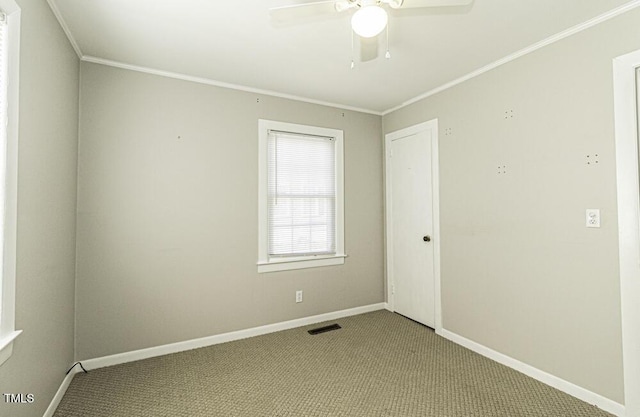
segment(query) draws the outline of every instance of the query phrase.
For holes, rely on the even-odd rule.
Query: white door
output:
[[[388,260],[388,277],[391,282],[391,294],[393,310],[400,314],[433,328],[436,328],[436,292],[435,265],[434,198],[433,176],[434,137],[437,133],[437,125],[427,123],[387,135],[387,207],[388,215],[387,220],[388,240],[387,244]]]

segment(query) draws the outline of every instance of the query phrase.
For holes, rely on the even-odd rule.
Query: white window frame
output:
[[[259,132],[259,188],[258,208],[259,232],[258,259],[257,265],[259,273],[308,268],[343,264],[346,256],[344,246],[344,171],[343,134],[342,130],[268,120],[260,119],[258,124]],[[268,173],[267,160],[268,137],[270,130],[289,132],[298,134],[331,137],[335,139],[335,147],[336,215],[335,245],[336,253],[331,255],[321,255],[269,258],[268,253],[268,224],[267,219],[268,213],[267,196]]]
[[[22,333],[15,328],[16,255],[17,201],[18,140],[19,76],[20,42],[20,30],[21,12],[19,7],[14,0],[0,0],[0,8],[7,16],[8,29],[7,114],[7,139],[4,197],[4,235],[0,237],[4,239],[3,260],[0,281],[1,288],[0,301],[0,366],[12,355],[14,341]]]

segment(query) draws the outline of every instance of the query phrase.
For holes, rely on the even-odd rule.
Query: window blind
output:
[[[268,180],[267,197],[268,257],[284,257],[335,254],[336,212],[335,141],[331,138],[276,131],[270,130],[268,136],[267,159]]]

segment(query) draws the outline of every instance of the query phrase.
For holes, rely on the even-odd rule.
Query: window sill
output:
[[[341,255],[295,258],[276,259],[269,261],[258,262],[258,273],[262,273],[309,268],[344,264],[344,259],[348,256],[345,254],[339,254]]]
[[[20,331],[14,331],[4,336],[0,340],[0,366],[7,360],[8,360],[12,353],[12,349],[14,340],[22,333],[21,329]]]

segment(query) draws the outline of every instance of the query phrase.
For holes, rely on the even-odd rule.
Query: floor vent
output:
[[[342,327],[337,324],[334,324],[330,325],[314,329],[308,331],[309,335],[314,335],[334,330],[340,329]]]

